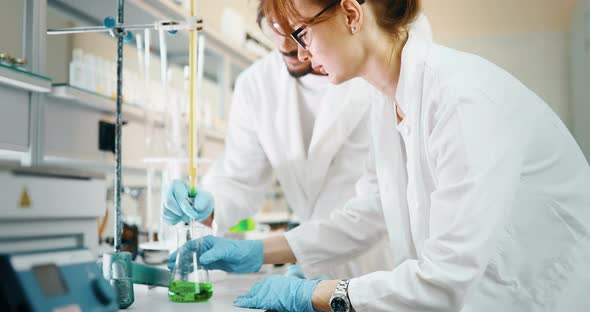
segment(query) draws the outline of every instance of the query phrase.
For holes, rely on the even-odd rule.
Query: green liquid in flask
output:
[[[197,293],[195,290],[195,283],[191,282],[178,281],[174,281],[169,284],[169,289],[168,293],[169,299],[173,302],[179,302],[183,303],[190,302],[206,302],[212,297],[213,293],[213,288],[211,283],[199,283],[200,292]]]

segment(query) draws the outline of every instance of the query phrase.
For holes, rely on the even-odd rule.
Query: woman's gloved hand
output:
[[[188,184],[180,180],[174,180],[169,187],[164,201],[163,202],[162,219],[167,223],[174,225],[181,221],[189,223],[191,219],[200,222],[205,220],[210,217],[214,209],[214,202],[212,194],[204,190],[197,190],[194,198],[190,198],[190,188]]]
[[[208,270],[222,270],[227,272],[244,273],[251,273],[259,271],[263,263],[264,258],[263,249],[263,242],[260,240],[235,240],[211,236],[207,236],[202,238],[190,241],[181,247],[183,254],[189,254],[193,252],[197,252],[199,265]],[[168,267],[172,269],[176,260],[177,252],[175,252],[169,257]]]
[[[294,311],[309,312],[314,312],[312,304],[312,294],[319,280],[307,280],[294,277],[280,276],[270,276],[264,280],[255,284],[247,294],[240,296],[234,301],[234,305],[239,307],[269,310],[280,312],[290,312]]]

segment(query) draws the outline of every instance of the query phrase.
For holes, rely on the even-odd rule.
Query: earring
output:
[[[352,27],[351,30],[353,34],[356,33],[356,27]]]

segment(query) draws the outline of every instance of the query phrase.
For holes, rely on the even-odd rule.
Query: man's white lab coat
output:
[[[385,227],[389,233],[395,268],[391,271],[378,272],[350,280],[348,293],[355,311],[467,311],[471,312],[498,311],[509,312],[538,311],[590,311],[590,239],[590,169],[587,161],[566,127],[546,104],[517,80],[496,66],[476,56],[456,51],[434,44],[426,18],[422,17],[413,25],[409,39],[403,50],[401,73],[396,98],[406,118],[397,126],[393,102],[376,95],[371,120],[372,144],[366,173],[359,186],[365,189],[364,195],[351,200],[344,210],[333,213],[329,221],[309,223],[287,234],[287,238],[304,272],[309,273],[337,263],[348,253],[357,254]],[[299,233],[311,233],[320,239],[312,239]],[[349,228],[357,229],[353,236]]]
[[[241,219],[253,216],[262,206],[265,193],[269,188],[273,172],[281,184],[288,204],[303,223],[311,220],[328,217],[331,211],[342,208],[347,200],[355,196],[355,184],[362,174],[364,163],[368,155],[368,132],[369,96],[375,91],[363,80],[358,79],[338,86],[328,86],[316,118],[309,149],[305,150],[302,136],[299,99],[298,92],[305,92],[294,78],[290,76],[279,52],[275,51],[246,70],[237,81],[230,114],[223,157],[215,163],[205,177],[203,187],[213,194],[215,205],[215,220],[220,229],[227,229]],[[308,278],[324,275],[329,277],[344,276],[352,277],[383,269],[392,269],[386,234],[384,230],[372,251],[356,259],[349,258],[349,263],[327,268]]]

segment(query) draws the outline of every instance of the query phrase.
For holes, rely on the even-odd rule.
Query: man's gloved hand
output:
[[[183,181],[179,180],[175,180],[169,186],[163,205],[162,219],[169,224],[173,225],[181,221],[189,223],[191,219],[200,222],[205,220],[210,217],[214,209],[214,202],[212,194],[204,190],[197,190],[194,199],[190,199],[190,187]]]
[[[239,307],[269,310],[280,312],[302,311],[303,312],[314,312],[312,304],[312,296],[314,289],[320,280],[307,280],[293,277],[281,276],[270,276],[264,280],[255,284],[247,294],[240,296],[234,301],[234,305]]]
[[[251,273],[259,271],[263,263],[264,258],[263,249],[263,242],[260,240],[235,240],[211,236],[207,236],[202,238],[190,241],[181,247],[183,254],[189,254],[192,252],[197,252],[199,265],[208,270],[222,270],[227,272],[244,273]],[[168,267],[172,269],[176,259],[177,252],[175,252],[169,257]]]

